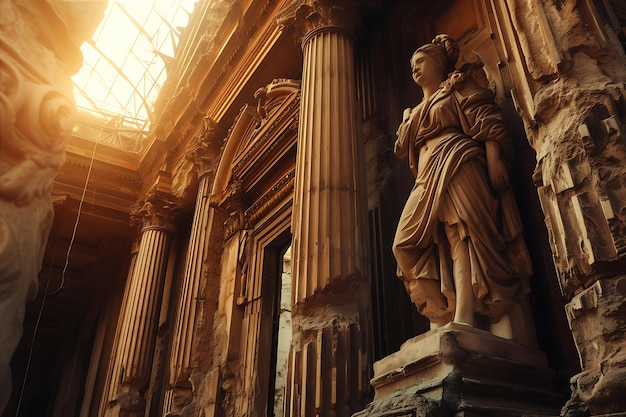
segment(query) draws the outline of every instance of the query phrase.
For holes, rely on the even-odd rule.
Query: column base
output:
[[[144,417],[146,403],[145,399],[136,393],[125,392],[123,393],[119,393],[116,400],[110,402],[108,408],[105,413],[105,417]]]
[[[375,390],[374,402],[354,417],[407,415],[414,416],[517,416],[522,415],[545,416],[558,416],[560,408],[567,399],[552,390],[553,371],[547,367],[545,353],[469,326],[451,323],[406,341],[399,351],[384,358],[374,364],[374,378],[370,381]]]

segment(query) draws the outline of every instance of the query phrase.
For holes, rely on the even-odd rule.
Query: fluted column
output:
[[[121,326],[117,326],[116,328],[112,350],[107,370],[107,377],[103,391],[105,393],[109,393],[111,388],[114,384],[113,381],[117,381],[119,377],[119,367],[116,367],[117,362],[117,349],[120,343]],[[140,242],[138,237],[132,242],[131,257],[122,302],[120,307],[119,318],[124,317],[132,281],[131,279],[134,273]],[[99,415],[104,415],[108,406],[109,401],[115,398],[109,398],[109,395],[104,395],[101,400],[99,408]]]
[[[301,302],[336,281],[364,273],[363,210],[363,169],[362,149],[356,116],[355,74],[353,52],[353,36],[350,32],[352,10],[344,6],[352,2],[317,2],[300,5],[295,22],[304,33],[302,45],[304,55],[300,118],[293,215],[293,246],[294,274],[297,278],[294,289],[296,302]]]
[[[191,358],[192,352],[193,333],[196,319],[198,291],[201,283],[205,252],[209,243],[207,235],[207,229],[209,217],[209,199],[216,161],[220,151],[220,143],[216,125],[207,126],[203,133],[193,140],[186,152],[186,159],[194,165],[198,174],[199,182],[189,245],[186,257],[183,280],[179,297],[177,313],[174,326],[172,345],[170,357],[169,382],[172,388],[167,394],[168,400],[164,409],[164,413],[178,409],[178,394],[187,394],[190,387]]]
[[[289,403],[290,415],[350,415],[362,406],[361,401],[369,388],[367,381],[371,358],[369,327],[371,309],[366,258],[366,209],[362,145],[357,118],[352,26],[357,13],[354,1],[297,1],[288,8],[278,20],[283,26],[292,25],[302,41],[303,63],[300,120],[292,224],[292,245],[294,288],[293,326],[294,336],[291,388]]]
[[[173,222],[178,206],[155,194],[151,194],[134,208],[133,219],[141,228],[141,235],[137,257],[135,261],[119,323],[119,336],[115,348],[116,355],[111,377],[109,396],[111,403],[106,415],[142,416],[146,401],[141,396],[148,383],[150,375],[166,268],[170,235],[173,229]]]

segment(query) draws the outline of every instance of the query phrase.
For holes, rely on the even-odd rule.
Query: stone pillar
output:
[[[626,113],[623,106],[626,101],[626,59],[623,48],[605,16],[610,16],[610,2],[604,2],[605,11],[599,13],[600,2],[586,0],[575,2],[531,2],[519,0],[508,0],[504,9],[510,14],[514,27],[512,38],[519,44],[532,90],[531,101],[521,94],[517,95],[528,138],[537,155],[537,165],[534,176],[544,214],[554,261],[562,292],[569,302],[566,307],[573,338],[579,353],[582,372],[572,378],[572,397],[562,411],[562,416],[621,415],[626,411],[626,398],[623,394],[626,380],[626,240],[626,177],[623,170],[626,165]]]
[[[120,343],[120,338],[121,328],[118,324],[116,328],[113,345],[108,363],[107,376],[103,391],[104,394],[100,400],[99,411],[98,415],[103,416],[107,410],[110,399],[107,394],[110,392],[114,380],[117,380],[117,377],[112,377],[117,361],[117,349]],[[118,317],[120,319],[124,317],[132,281],[131,279],[134,273],[137,257],[139,250],[140,242],[139,237],[133,240],[131,251],[131,258],[128,271],[122,302],[120,306],[120,311]]]
[[[128,291],[119,321],[119,337],[114,348],[115,360],[110,379],[109,399],[110,403],[106,415],[111,416],[138,417],[144,415],[145,401],[141,394],[146,391],[152,367],[152,362],[166,269],[170,235],[173,230],[173,221],[178,208],[177,204],[168,201],[160,195],[152,194],[133,208],[133,220],[141,229],[139,249],[132,274],[129,278]]]
[[[183,280],[180,292],[173,333],[172,346],[170,350],[169,381],[171,388],[166,394],[164,413],[179,411],[185,401],[191,394],[191,385],[189,380],[191,372],[191,359],[194,328],[196,320],[198,292],[203,278],[206,250],[209,244],[208,235],[209,208],[209,200],[217,159],[219,155],[221,141],[218,140],[217,129],[216,125],[210,125],[196,138],[192,142],[186,153],[186,159],[195,165],[198,175],[198,189],[189,245],[186,257]]]
[[[292,223],[292,256],[294,283],[293,292],[294,306],[292,312],[294,334],[289,401],[290,416],[336,415],[346,416],[361,408],[368,393],[371,366],[370,315],[371,305],[366,254],[366,208],[362,144],[357,117],[353,47],[354,39],[352,32],[357,11],[354,1],[296,1],[279,16],[279,23],[285,27],[292,25],[303,45],[303,71],[300,118]]]
[[[5,408],[11,393],[11,379],[9,363],[22,334],[22,324],[26,301],[37,295],[37,279],[54,213],[51,198],[51,190],[54,179],[65,158],[64,147],[74,123],[75,107],[70,76],[77,72],[82,64],[80,45],[89,36],[102,18],[106,2],[93,2],[74,6],[51,1],[25,2],[14,0],[2,0],[0,4],[0,388],[0,415]]]

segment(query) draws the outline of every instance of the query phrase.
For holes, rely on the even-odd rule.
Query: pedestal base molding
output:
[[[452,323],[409,340],[403,344],[399,351],[382,359],[374,364],[374,378],[370,381],[376,392],[374,401],[363,412],[357,413],[354,417],[377,416],[480,416],[557,415],[565,399],[552,391],[552,378],[555,372],[548,368],[545,354],[538,350],[526,347],[475,328]]]

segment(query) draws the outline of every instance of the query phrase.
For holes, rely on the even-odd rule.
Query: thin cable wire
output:
[[[48,294],[48,290],[54,263],[54,254],[53,250],[50,268],[43,295],[42,301],[36,322],[34,327],[23,381],[17,406],[15,417],[18,417],[25,389],[34,347],[34,344],[41,319],[47,296],[56,294],[63,288],[65,280],[65,274],[69,264],[69,258],[79,223],[83,204],[88,186],[98,143],[99,142],[95,142],[88,171],[79,205],[76,219],[67,252],[64,267],[61,276],[61,282],[58,288]]]
[[[42,315],[47,295],[47,292],[51,278],[54,262],[54,253],[52,253],[50,268],[47,279],[45,288],[43,292],[43,296],[37,319],[34,328],[28,355],[25,371],[24,377],[22,385],[16,410],[15,417],[18,417],[25,389],[30,366],[34,345],[35,340]]]
[[[64,285],[65,281],[65,275],[69,264],[69,260],[71,251],[75,238],[81,215],[82,208],[87,190],[95,156],[98,143],[99,142],[95,142],[87,175],[85,183],[79,205],[76,220],[74,226],[73,232],[71,237],[66,256],[64,267],[61,276],[61,282],[57,288],[48,295],[53,295],[57,293],[61,290]]]

